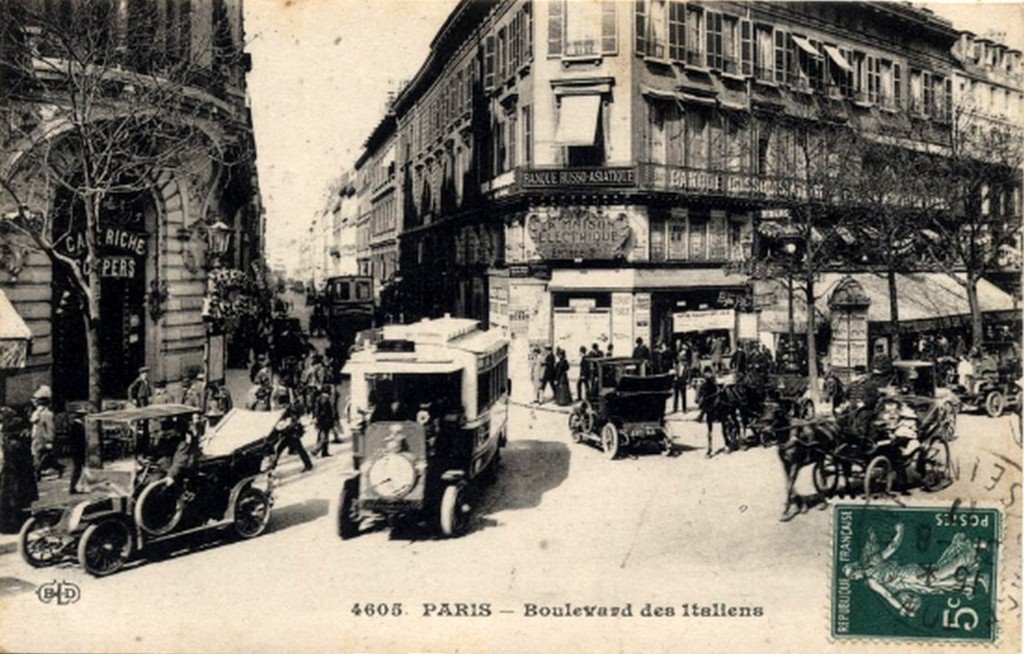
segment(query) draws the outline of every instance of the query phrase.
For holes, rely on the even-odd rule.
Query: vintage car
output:
[[[33,567],[43,567],[73,556],[90,575],[105,576],[120,570],[133,556],[141,555],[154,545],[216,526],[231,526],[239,538],[252,538],[262,533],[268,524],[273,499],[274,435],[282,420],[283,411],[256,412],[235,408],[200,439],[200,456],[193,474],[183,475],[179,485],[167,486],[162,463],[149,454],[160,450],[159,439],[181,440],[193,426],[194,407],[171,404],[104,412],[87,416],[87,429],[102,435],[104,426],[119,425],[137,441],[135,466],[127,470],[89,470],[91,491],[87,497],[65,506],[38,508],[22,527],[19,538],[19,550],[24,560]]]
[[[960,401],[951,391],[938,385],[935,364],[929,361],[901,360],[893,363],[893,377],[890,395],[916,412],[921,430],[920,440],[926,440],[936,435],[948,443],[956,438],[956,417],[960,407]]]
[[[666,402],[671,395],[673,376],[669,374],[645,376],[646,362],[639,359],[620,357],[607,357],[591,360],[594,376],[586,392],[586,398],[574,406],[569,418],[569,427],[573,440],[578,443],[586,441],[599,444],[609,459],[615,459],[622,448],[635,446],[647,441],[658,445],[664,455],[672,452],[672,442],[665,428],[665,414]]]
[[[1010,366],[992,370],[987,370],[970,376],[963,386],[958,385],[953,389],[965,409],[981,410],[991,417],[999,417],[1007,410],[1020,411],[1022,406],[1022,390],[1020,378],[1015,367]]]
[[[410,324],[384,326],[382,339],[369,348],[354,353],[343,370],[351,377],[350,423],[346,431],[352,435],[355,472],[343,479],[337,510],[337,533],[343,540],[357,536],[367,518],[393,524],[404,519],[436,525],[444,536],[458,536],[467,529],[474,483],[480,477],[494,478],[506,438],[508,403],[507,343],[497,332],[480,330],[477,321],[447,317]]]

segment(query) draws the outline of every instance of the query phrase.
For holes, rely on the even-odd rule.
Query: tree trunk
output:
[[[983,326],[982,313],[979,301],[977,285],[978,279],[973,275],[969,273],[966,286],[965,286],[971,314],[971,324],[972,328],[971,341],[972,347],[977,348],[980,353],[983,342]]]
[[[897,278],[895,270],[890,268],[887,272],[890,318],[889,322],[890,328],[892,348],[890,354],[893,359],[897,359],[901,358],[901,348],[899,324],[898,294],[897,287]]]
[[[819,398],[818,377],[818,367],[816,347],[816,316],[813,273],[809,273],[805,281],[806,285],[806,315],[808,374],[809,390],[813,401],[817,402]]]
[[[99,339],[101,289],[100,264],[96,246],[96,236],[98,232],[100,200],[98,196],[87,196],[83,202],[86,214],[85,237],[87,255],[86,260],[86,280],[88,288],[84,290],[84,304],[87,310],[86,323],[86,358],[88,366],[88,400],[95,412],[101,409],[102,388],[101,383],[101,369],[102,365]]]

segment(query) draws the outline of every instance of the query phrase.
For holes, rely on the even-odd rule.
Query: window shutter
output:
[[[641,55],[648,55],[647,28],[646,0],[635,0],[635,40],[636,52]]]
[[[617,51],[617,18],[616,11],[617,5],[616,0],[603,0],[602,7],[601,24],[602,28],[601,39],[601,53],[605,55],[614,55]]]
[[[564,14],[565,8],[563,0],[555,0],[548,3],[548,56],[560,56],[563,52],[564,30]]]
[[[484,87],[485,91],[489,91],[494,87],[495,65],[495,39],[494,35],[488,35],[485,40],[484,67]]]
[[[750,19],[742,19],[740,24],[741,30],[741,73],[748,76],[753,74],[754,57],[753,36],[753,27]]]
[[[533,57],[533,32],[532,9],[532,1],[528,0],[523,8],[525,21],[525,37],[524,44],[526,61],[532,61]]]

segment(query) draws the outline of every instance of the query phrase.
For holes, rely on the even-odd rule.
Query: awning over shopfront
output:
[[[731,288],[742,287],[748,282],[744,275],[730,275],[720,268],[644,269],[631,269],[583,270],[554,270],[549,285],[550,291],[616,291],[685,289]]]
[[[23,368],[27,362],[28,348],[32,338],[31,331],[1,288],[0,290],[0,371]]]
[[[592,146],[595,142],[600,111],[601,96],[596,93],[586,95],[567,95],[560,98],[559,121],[555,136],[556,144],[562,146]]]
[[[964,317],[971,315],[965,288],[945,273],[898,274],[897,283],[899,322],[908,329],[930,329],[943,319]],[[782,333],[788,329],[788,305],[785,280],[755,283],[755,296],[774,297],[774,302],[761,310],[760,330]],[[890,310],[887,277],[883,274],[859,273],[849,275],[859,282],[871,301],[868,311],[869,323],[886,324],[890,319]],[[1016,311],[1012,297],[985,279],[978,282],[979,302],[984,313]],[[828,299],[836,285],[848,275],[841,273],[827,273],[817,282],[815,288],[817,312],[820,317],[828,316]],[[802,289],[797,289],[794,298],[795,329],[799,332],[805,331],[805,308]]]

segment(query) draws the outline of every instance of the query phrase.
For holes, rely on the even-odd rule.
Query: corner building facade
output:
[[[949,23],[925,11],[889,3],[707,3],[666,0],[579,2],[572,0],[464,1],[459,4],[434,39],[428,59],[391,105],[396,127],[395,192],[400,200],[399,269],[407,318],[451,313],[479,319],[523,342],[553,343],[574,357],[579,346],[594,342],[627,354],[638,336],[649,342],[687,331],[722,332],[732,342],[737,334],[735,307],[751,296],[747,278],[729,272],[729,262],[744,259],[758,244],[757,222],[800,182],[787,167],[793,145],[786,121],[815,121],[841,113],[845,123],[870,132],[892,115],[909,111],[941,132],[947,125],[953,97],[951,49],[959,36]]]

